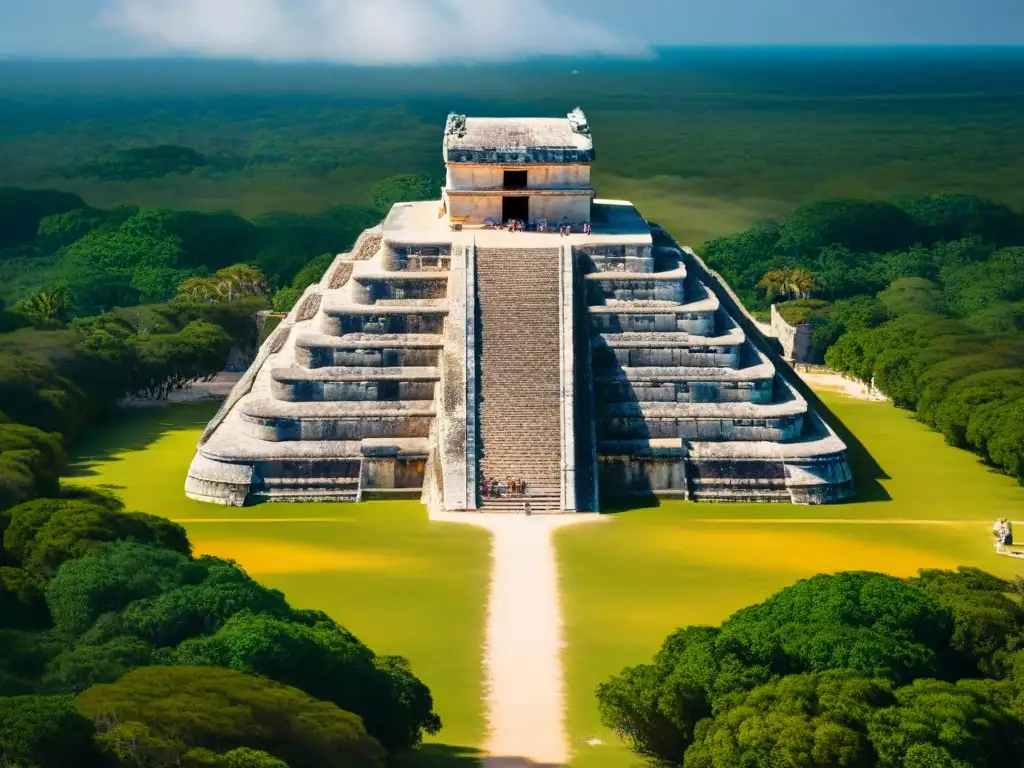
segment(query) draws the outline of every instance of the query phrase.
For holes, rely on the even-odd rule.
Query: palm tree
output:
[[[39,322],[67,324],[72,319],[72,309],[70,296],[66,287],[61,286],[56,288],[44,289],[16,304],[15,309]]]
[[[768,272],[758,283],[758,287],[764,291],[768,301],[773,303],[778,295],[788,299],[803,298],[810,298],[815,288],[815,277],[811,271],[801,268],[791,268],[783,267]]]
[[[813,273],[806,269],[798,268],[790,270],[789,277],[790,287],[794,298],[800,298],[805,299],[810,298],[815,288],[815,277]]]

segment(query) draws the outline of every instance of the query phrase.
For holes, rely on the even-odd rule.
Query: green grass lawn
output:
[[[859,442],[850,439],[855,472],[867,500],[827,507],[746,504],[704,505],[676,502],[609,515],[601,524],[564,529],[557,534],[567,645],[565,656],[570,728],[578,768],[643,765],[600,725],[594,693],[596,685],[626,665],[648,661],[670,630],[685,624],[715,624],[741,607],[763,599],[799,579],[817,573],[844,570],[876,570],[906,577],[923,567],[975,566],[1008,577],[1021,571],[1018,562],[994,554],[990,526],[997,516],[1024,512],[1024,490],[1011,479],[986,469],[972,454],[945,446],[940,436],[889,404],[858,401],[824,393],[821,398]],[[604,743],[587,744],[594,736]]]
[[[110,488],[121,495],[128,507],[183,522],[197,551],[236,560],[257,580],[283,591],[294,606],[323,609],[379,653],[399,654],[408,657],[415,671],[430,687],[445,728],[414,765],[448,766],[468,762],[459,758],[481,743],[484,728],[482,700],[482,652],[489,567],[489,533],[476,527],[430,522],[419,502],[376,502],[356,505],[327,503],[292,505],[268,504],[239,510],[186,500],[183,490],[184,477],[202,429],[217,407],[203,404],[134,410],[93,429],[75,451],[72,483]]]

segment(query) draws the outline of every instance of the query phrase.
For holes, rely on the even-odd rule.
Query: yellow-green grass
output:
[[[179,521],[185,526],[197,552],[233,559],[264,584],[282,590],[295,607],[323,609],[379,653],[404,655],[431,689],[445,727],[434,741],[454,748],[429,748],[416,765],[446,765],[460,763],[456,756],[480,745],[484,728],[482,698],[482,652],[489,567],[489,533],[476,527],[431,522],[419,502],[267,504],[243,509],[220,507],[187,500],[183,491],[184,477],[202,429],[213,414],[216,405],[197,404],[132,410],[93,430],[76,450],[70,483],[110,488],[121,495],[128,507]]]
[[[854,462],[865,500],[827,507],[743,504],[705,505],[674,502],[608,515],[602,524],[564,529],[557,534],[567,646],[564,656],[568,690],[568,718],[577,768],[641,765],[599,721],[594,688],[624,666],[648,661],[668,633],[682,624],[717,624],[738,608],[761,600],[801,578],[821,572],[875,570],[902,576],[914,575],[920,568],[971,565],[1008,577],[1021,570],[1017,561],[995,555],[990,527],[997,516],[1024,512],[1024,490],[1009,478],[986,469],[972,454],[946,446],[940,436],[890,404],[861,401],[822,392],[822,400],[853,434]],[[594,736],[604,743],[587,744]]]

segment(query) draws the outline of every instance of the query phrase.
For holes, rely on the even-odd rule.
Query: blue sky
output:
[[[284,60],[315,59],[367,63],[423,63],[453,57],[474,60],[510,58],[542,52],[641,54],[648,46],[728,44],[1024,44],[1024,0],[261,0],[259,0],[0,0],[0,56],[93,57],[179,54],[247,57]]]

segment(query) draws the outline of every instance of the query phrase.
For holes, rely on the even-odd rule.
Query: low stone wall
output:
[[[632,279],[627,280],[615,279],[587,280],[588,299],[591,305],[602,305],[610,300],[621,301],[665,301],[680,304],[685,303],[685,275],[673,280],[659,279],[644,280]]]
[[[438,484],[439,488],[427,490],[436,496],[435,503],[447,510],[477,509],[476,376],[475,334],[476,330],[475,253],[473,245],[453,249],[449,287],[449,313],[444,332],[444,347],[441,353],[441,375],[439,417],[433,429],[437,453],[431,458],[436,464],[436,478],[427,480]]]
[[[605,343],[599,344],[594,348],[594,361],[599,373],[601,368],[654,366],[659,367],[707,367],[738,368],[741,357],[740,342],[730,346],[702,347],[657,347],[658,342],[652,340],[650,347],[632,346],[621,346],[611,347]]]
[[[440,352],[437,347],[402,347],[397,345],[367,346],[363,348],[339,347],[315,344],[300,337],[296,344],[296,360],[298,364],[313,369],[336,366],[342,367],[429,367],[437,365]]]
[[[598,440],[611,441],[668,438],[682,437],[687,440],[700,441],[758,441],[781,442],[797,439],[803,432],[804,414],[798,414],[766,419],[752,419],[748,418],[724,419],[688,417],[684,418],[635,415],[635,416],[600,414],[597,420]]]
[[[330,336],[339,337],[351,334],[440,334],[443,330],[446,311],[440,310],[429,312],[388,312],[386,307],[382,307],[381,314],[350,314],[343,312],[325,312],[321,318],[322,331]]]
[[[603,455],[598,458],[601,494],[608,498],[652,494],[689,498],[686,460],[681,449],[662,451],[660,456]]]
[[[591,245],[573,246],[573,257],[578,260],[582,257],[591,272],[648,273],[652,271],[653,259],[651,246],[642,244],[610,244],[598,245]]]
[[[575,327],[576,291],[574,263],[575,259],[570,246],[560,248],[560,281],[559,285],[560,317],[559,340],[561,357],[560,374],[561,398],[562,455],[561,466],[561,507],[563,511],[578,511],[577,494],[576,411],[576,372],[574,351]],[[584,500],[585,507],[588,500]]]
[[[811,326],[808,322],[792,326],[784,320],[778,310],[777,305],[773,304],[771,308],[771,331],[773,336],[779,340],[783,358],[791,362],[806,362],[811,360],[813,351],[811,340]]]
[[[610,403],[621,402],[684,403],[745,402],[760,404],[769,404],[773,402],[773,381],[769,378],[757,381],[695,381],[691,382],[671,381],[662,382],[630,381],[622,377],[605,376],[597,379],[595,388],[603,402]]]
[[[428,437],[434,415],[406,415],[397,412],[393,414],[377,413],[370,415],[354,413],[342,416],[293,418],[274,416],[264,416],[242,413],[241,422],[244,432],[251,437],[270,442],[295,441],[358,441],[369,438],[401,438]]]
[[[433,380],[408,381],[400,380],[333,381],[323,380],[281,380],[273,379],[271,383],[271,393],[277,400],[297,402],[354,401],[374,402],[399,401],[425,401],[433,399],[435,384]]]
[[[703,312],[668,312],[660,311],[644,313],[641,309],[629,312],[590,312],[590,324],[596,332],[683,332],[699,336],[712,336],[715,331],[715,314],[714,310]]]

